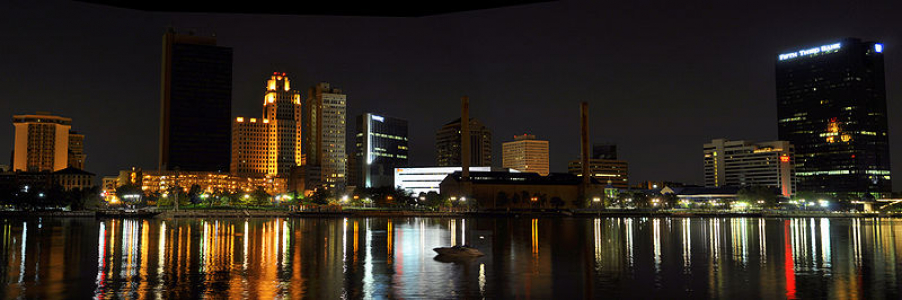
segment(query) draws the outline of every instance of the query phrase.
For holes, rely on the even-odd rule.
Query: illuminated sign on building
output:
[[[874,45],[875,52],[880,53],[884,52],[883,51],[883,45],[878,43]]]
[[[825,45],[808,49],[799,50],[799,51],[781,54],[777,57],[780,61],[806,56],[813,55],[824,52],[834,52],[839,50],[841,46],[841,43],[834,43],[836,44]],[[882,45],[878,48],[875,46],[876,49],[881,49],[876,52],[882,52]]]

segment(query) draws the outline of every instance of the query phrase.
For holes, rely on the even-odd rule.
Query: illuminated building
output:
[[[216,38],[177,34],[171,29],[163,35],[163,43],[161,89],[160,155],[159,170],[209,171],[227,171],[230,165],[232,56],[232,48],[216,46]]]
[[[403,189],[415,195],[422,193],[434,192],[438,193],[440,183],[449,175],[455,172],[460,172],[463,167],[410,167],[408,168],[396,168],[394,171],[394,182],[396,187]],[[476,172],[488,172],[492,171],[499,172],[511,172],[516,173],[520,171],[509,169],[494,169],[487,166],[481,167],[470,167],[470,170]]]
[[[67,156],[68,166],[73,167],[79,169],[84,169],[85,165],[86,154],[84,152],[84,135],[78,133],[74,131],[69,131],[69,139]]]
[[[792,145],[785,141],[776,141],[756,143],[745,141],[730,141],[723,139],[716,139],[704,146],[705,187],[715,187],[732,186],[736,187],[749,186],[768,186],[780,189],[783,195],[789,197],[795,193],[795,175],[793,169],[794,150]]]
[[[628,175],[628,163],[622,160],[608,159],[603,159],[589,158],[589,170],[591,177],[596,179],[603,184],[610,183],[614,188],[624,190],[629,188]],[[568,173],[582,177],[582,163],[578,160],[573,160],[568,163]]]
[[[144,171],[140,169],[134,169],[120,171],[118,179],[117,186],[126,185],[134,185],[139,187],[146,193],[166,193],[171,187],[180,187],[187,193],[193,185],[198,185],[203,192],[210,193],[222,192],[229,193],[250,193],[262,186],[271,195],[287,192],[287,179],[272,176],[256,177],[237,176],[226,173],[193,171]]]
[[[883,45],[876,42],[864,42],[852,37],[833,43],[780,54],[776,58],[776,86],[779,140],[790,142],[795,148],[795,167],[799,190],[818,192],[848,192],[855,193],[874,192],[885,193],[891,191],[890,160],[887,131],[887,113],[884,68]]]
[[[51,115],[45,112],[39,112],[33,115],[13,115],[13,122],[15,133],[13,163],[12,170],[17,171],[37,172],[44,171],[56,171],[64,169],[71,165],[69,161],[70,155],[70,146],[73,142],[77,140],[74,151],[79,154],[80,162],[73,162],[84,166],[84,153],[81,146],[84,136],[70,131],[72,120],[69,118]]]
[[[348,177],[355,178],[351,181],[352,185],[367,187],[394,187],[395,168],[407,167],[408,158],[408,121],[397,118],[369,113],[366,113],[357,117],[356,134],[356,150],[352,164],[350,163],[353,175]]]
[[[253,118],[237,117],[233,123],[232,134],[232,157],[230,169],[232,174],[244,176],[262,176],[267,175],[288,176],[292,168],[303,164],[301,125],[302,106],[299,92],[290,88],[290,82],[286,74],[277,72],[273,74],[267,82],[266,90],[263,100],[263,116],[259,119]]]
[[[542,140],[536,140],[534,135],[524,134],[524,135],[514,135],[514,141],[506,142],[502,144],[502,167],[515,169],[522,172],[532,172],[545,176],[549,174],[549,142]]]
[[[438,166],[445,167],[450,167],[461,166],[461,118],[446,124],[436,132],[436,162]],[[472,166],[492,166],[492,135],[489,129],[476,119],[469,118],[470,138],[470,161]]]
[[[471,171],[467,182],[461,180],[461,172],[455,171],[444,179],[440,184],[440,189],[443,196],[451,197],[452,201],[476,201],[478,209],[529,208],[580,208],[580,198],[584,195],[589,199],[601,198],[604,194],[604,184],[596,179],[591,179],[588,184],[584,183],[581,176],[563,173],[551,173],[547,177],[534,173]]]
[[[331,87],[329,83],[320,83],[310,88],[305,105],[304,116],[304,148],[306,155],[305,178],[306,189],[313,190],[318,187],[335,188],[343,188],[346,184],[347,157],[346,152],[346,95],[339,89]]]

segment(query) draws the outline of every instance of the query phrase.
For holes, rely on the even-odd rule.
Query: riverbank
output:
[[[32,218],[36,217],[51,218],[155,218],[162,219],[211,218],[339,218],[364,218],[368,217],[383,218],[416,217],[540,217],[544,218],[563,217],[595,218],[600,217],[662,217],[685,218],[739,218],[743,217],[754,218],[873,218],[877,217],[892,218],[902,218],[902,213],[880,213],[874,212],[864,213],[803,211],[721,212],[717,211],[636,211],[624,210],[592,211],[583,210],[573,211],[443,211],[387,210],[368,209],[364,210],[318,211],[299,211],[236,209],[234,210],[193,210],[171,211],[31,211],[0,211],[0,218]]]

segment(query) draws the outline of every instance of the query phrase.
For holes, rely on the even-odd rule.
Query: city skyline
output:
[[[159,37],[170,24],[178,30],[198,29],[198,35],[216,34],[218,44],[234,49],[233,115],[259,115],[259,78],[274,71],[292,73],[299,88],[325,81],[340,87],[349,94],[348,116],[375,110],[411,120],[410,166],[430,166],[434,160],[434,131],[456,116],[457,98],[468,94],[473,101],[472,116],[484,122],[497,137],[529,132],[548,138],[554,149],[550,166],[553,173],[566,171],[566,162],[578,156],[577,102],[590,101],[592,139],[618,143],[621,159],[629,161],[632,180],[670,180],[701,184],[700,145],[716,137],[737,140],[777,140],[773,66],[778,54],[852,37],[883,42],[886,46],[886,68],[890,147],[899,150],[902,119],[893,112],[900,111],[900,88],[892,84],[900,73],[898,21],[890,17],[895,10],[878,4],[846,6],[826,3],[815,7],[771,4],[740,14],[725,6],[670,16],[675,7],[648,5],[613,7],[607,21],[595,20],[601,4],[562,1],[411,19],[154,13],[67,2],[46,7],[27,3],[12,4],[1,22],[22,31],[9,34],[29,42],[9,46],[10,52],[0,69],[6,74],[19,74],[0,84],[0,108],[10,116],[41,110],[79,120],[79,131],[88,137],[85,153],[92,157],[87,170],[102,176],[135,166],[151,169],[156,165],[159,129]],[[609,26],[629,19],[636,16],[635,29],[614,29]],[[495,140],[493,158],[499,167],[501,140]],[[0,132],[0,139],[12,141],[12,126]],[[47,23],[26,21],[39,13],[46,16]],[[300,46],[298,42],[314,36],[322,42]],[[532,23],[533,18],[547,11],[549,21]],[[278,23],[288,23],[283,31],[264,30]],[[48,80],[59,86],[45,89],[36,88]],[[319,24],[308,30],[299,30],[304,23]],[[0,157],[9,157],[10,149],[0,149]],[[775,36],[776,28],[794,27]],[[721,29],[701,30],[712,23]]]

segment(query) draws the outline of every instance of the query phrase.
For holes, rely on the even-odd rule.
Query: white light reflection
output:
[[[243,270],[247,271],[248,267],[248,239],[250,238],[248,234],[248,229],[249,225],[248,221],[245,221],[244,227],[243,240]]]
[[[660,219],[653,219],[653,237],[654,257],[655,269],[656,273],[661,271],[661,236]]]
[[[821,253],[822,263],[822,268],[829,270],[832,264],[831,257],[831,237],[829,229],[830,223],[829,218],[822,218],[820,221],[821,239],[821,243],[822,249]]]
[[[685,218],[681,221],[682,225],[682,238],[683,262],[684,272],[688,273],[688,272],[691,267],[691,235],[690,218]]]
[[[479,275],[479,287],[481,296],[485,296],[486,275],[485,274],[485,264],[481,262],[480,266]]]
[[[372,247],[372,232],[370,224],[370,219],[366,219],[365,224],[366,235],[365,239],[366,245],[366,254],[364,266],[363,290],[364,298],[367,299],[372,299],[374,278],[373,280]]]
[[[852,220],[852,229],[851,227],[852,232],[853,252],[854,257],[855,265],[859,267],[862,265],[861,233],[861,220],[856,218]]]
[[[166,233],[167,229],[165,221],[162,221],[160,230],[158,246],[158,266],[157,270],[158,282],[156,290],[158,298],[162,298],[163,287],[165,280],[163,280],[165,273],[164,269],[165,259]]]
[[[767,261],[766,256],[766,244],[765,223],[764,219],[758,219],[758,238],[759,250],[760,264],[764,265]]]
[[[465,219],[461,219],[461,244],[463,245],[467,245],[466,240],[466,230]]]
[[[21,285],[24,281],[25,266],[26,252],[27,230],[27,222],[23,222],[23,226],[21,242],[20,259],[21,260],[20,265],[20,274],[18,282]]]
[[[626,246],[628,262],[629,266],[632,267],[634,263],[633,246],[634,248],[633,237],[634,227],[634,223],[633,219],[630,218],[623,220],[626,225]]]
[[[815,256],[817,252],[816,248],[817,226],[816,221],[814,218],[810,218],[809,220],[810,234],[810,244],[811,254],[812,264],[813,266],[813,261]]]
[[[602,246],[603,244],[601,230],[601,220],[596,218],[594,221],[594,237],[595,255],[595,259],[597,266],[596,268],[600,268],[602,259]]]
[[[287,268],[290,257],[289,256],[289,252],[287,248],[290,244],[290,234],[289,226],[287,220],[283,220],[282,241],[282,251],[283,255],[282,262],[282,267]]]

